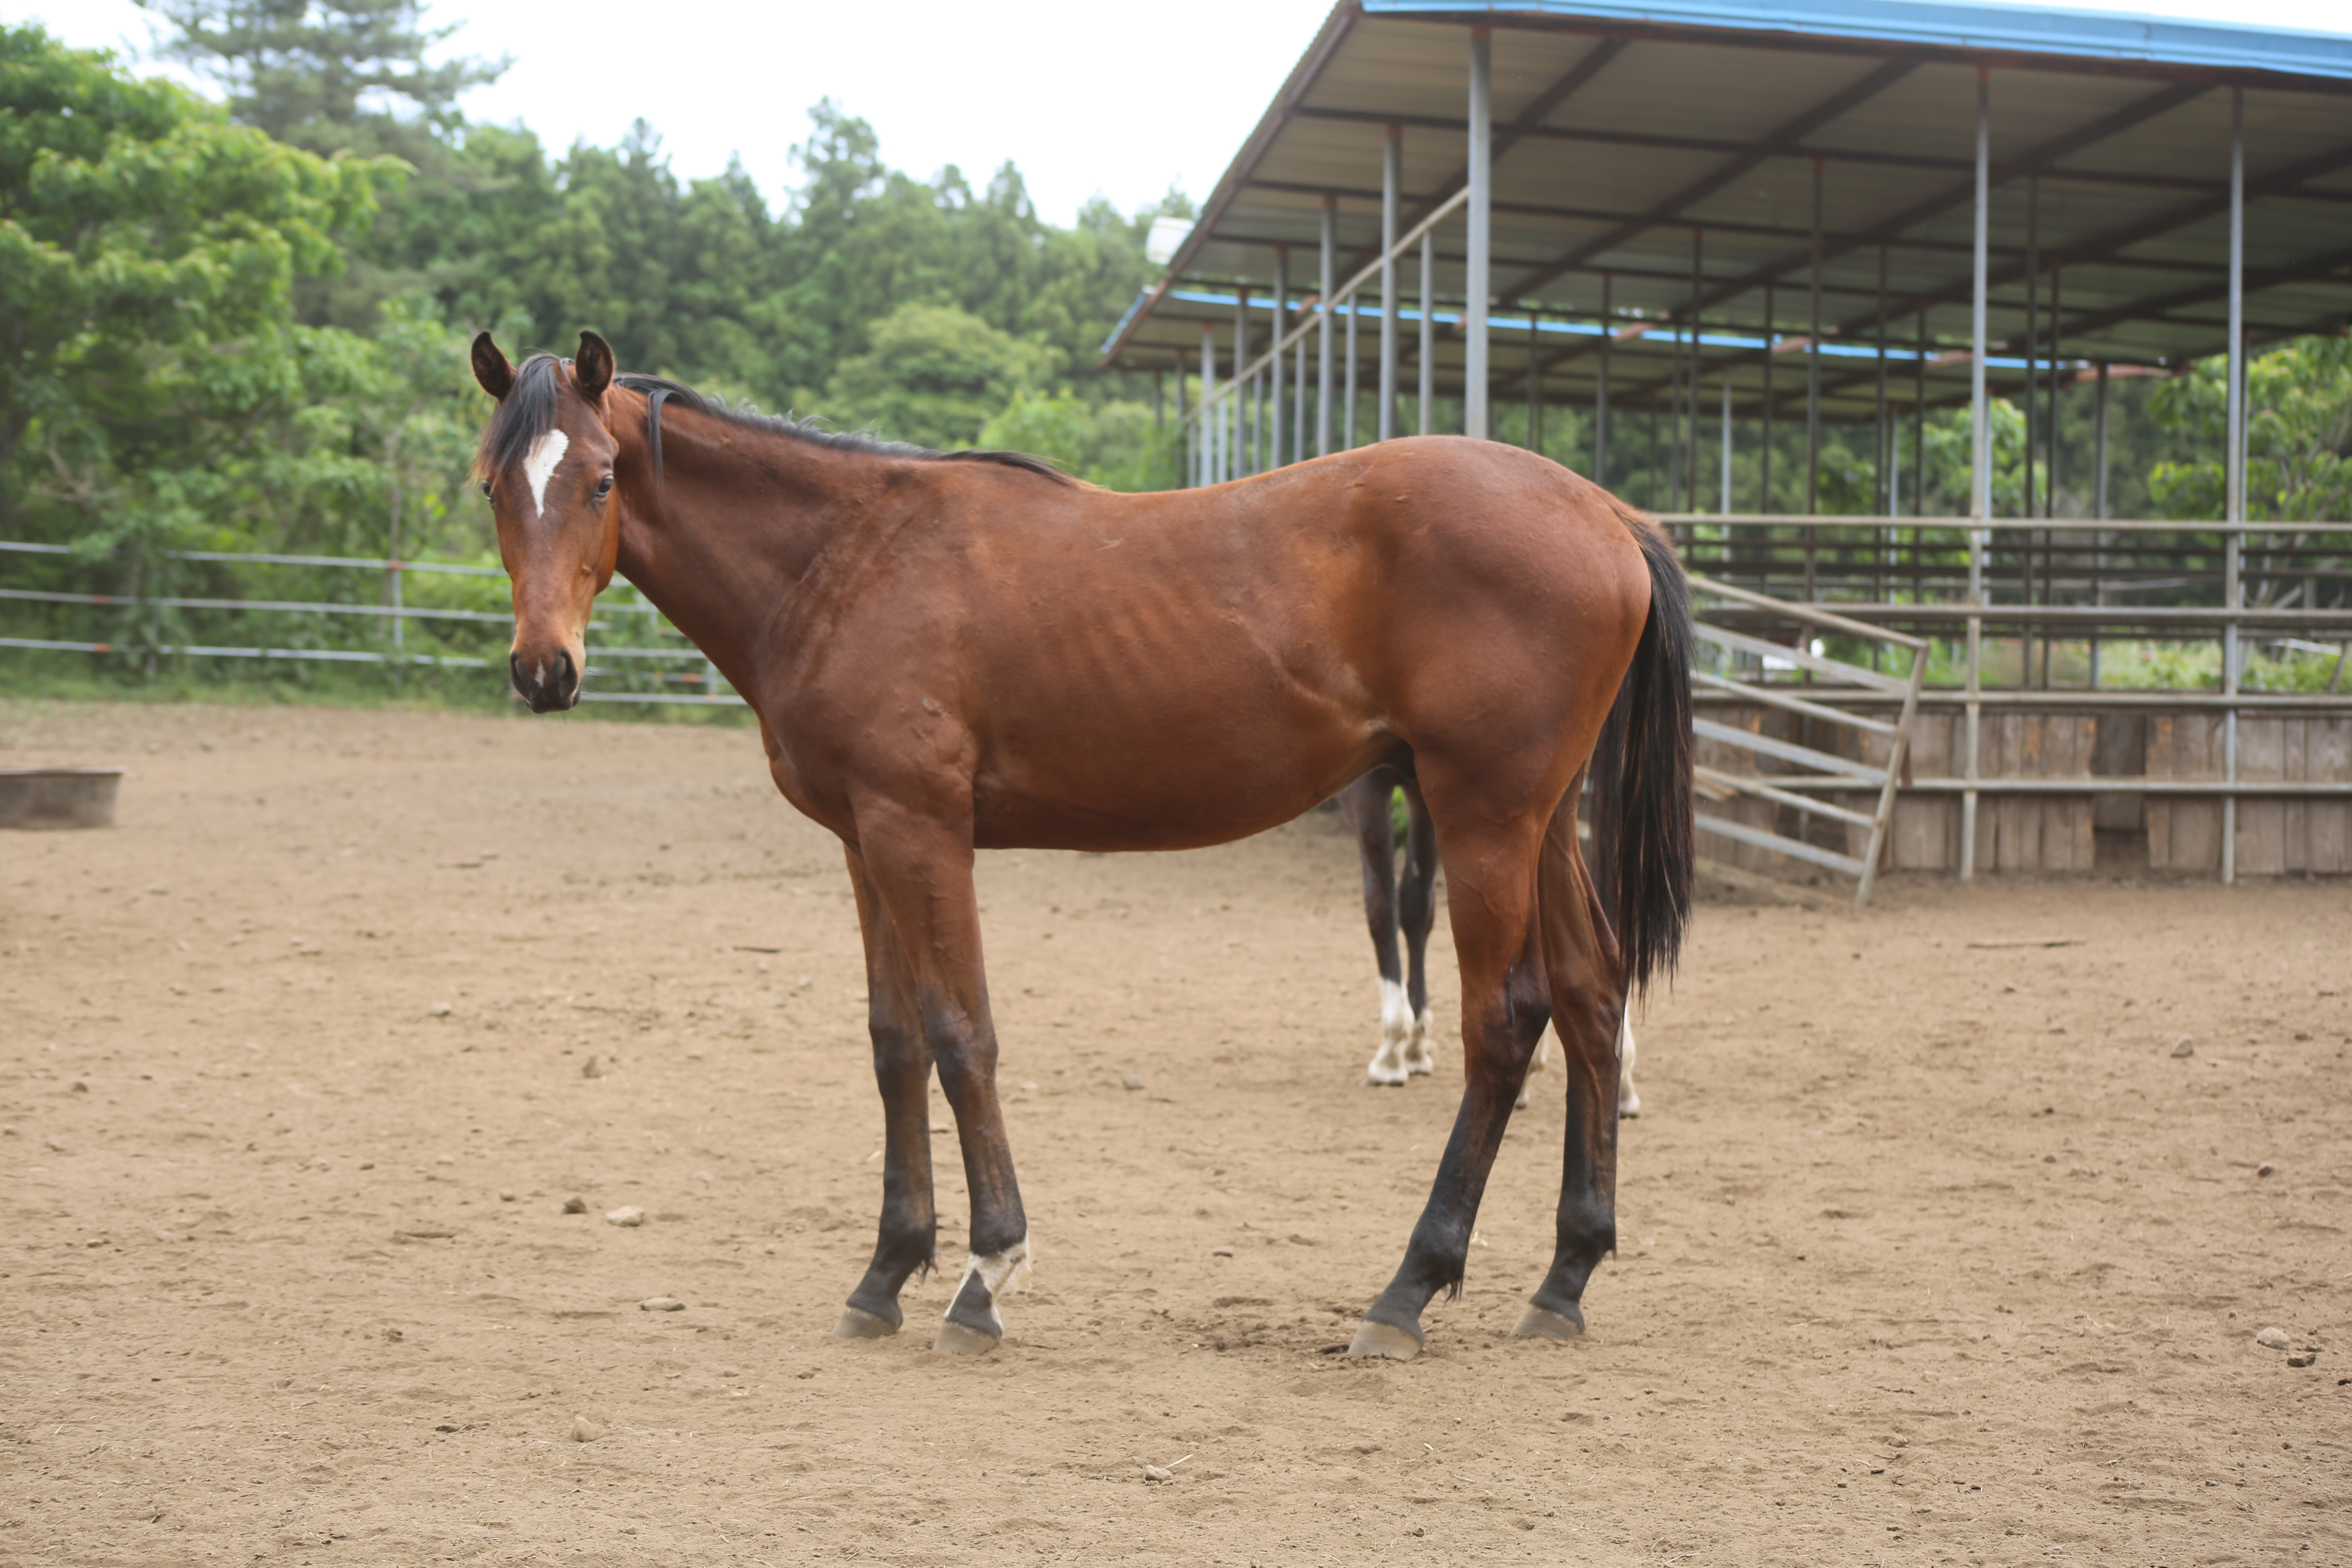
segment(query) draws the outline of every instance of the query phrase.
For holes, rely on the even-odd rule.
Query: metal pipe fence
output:
[[[129,573],[132,585],[107,593],[60,586],[0,586],[0,603],[42,617],[39,625],[13,624],[10,632],[94,633],[93,619],[129,626],[110,636],[0,635],[0,647],[164,658],[225,659],[496,670],[503,682],[505,661],[500,650],[449,645],[448,633],[512,627],[511,610],[410,603],[404,582],[413,574],[446,580],[504,580],[504,569],[473,563],[323,555],[204,551],[158,552],[147,561],[211,568],[215,581],[257,566],[378,574],[383,581],[383,601],[150,592],[142,588],[144,574],[112,559],[87,560],[68,545],[0,541],[0,565],[47,563],[52,572],[84,579]],[[743,703],[700,652],[632,587],[623,583],[599,598],[589,636],[623,630],[650,646],[590,646],[587,676],[605,685],[583,693],[583,701],[733,706]],[[167,611],[178,624],[193,614],[244,631],[243,617],[259,616],[280,636],[235,643],[170,634],[157,614]],[[412,625],[436,633],[436,647],[411,647],[407,633]]]

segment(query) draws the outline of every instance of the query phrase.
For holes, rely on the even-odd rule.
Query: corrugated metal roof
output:
[[[2230,88],[2243,89],[2246,124],[2248,322],[2258,339],[2341,327],[2352,307],[2352,38],[2000,6],[1824,0],[1768,12],[1536,1],[1510,8],[1348,0],[1335,7],[1214,192],[1164,279],[1136,304],[1105,348],[1120,363],[1160,366],[1196,355],[1203,326],[1217,330],[1228,364],[1235,279],[1255,290],[1254,343],[1265,343],[1276,247],[1289,247],[1292,307],[1311,289],[1323,201],[1333,200],[1344,278],[1377,249],[1384,127],[1401,127],[1406,223],[1458,190],[1465,167],[1466,31],[1474,21],[1493,29],[1495,396],[1507,401],[1533,361],[1555,396],[1582,396],[1593,375],[1604,286],[1616,329],[1690,317],[1695,258],[1708,373],[1729,372],[1744,405],[1761,390],[1768,321],[1776,343],[1809,330],[1816,169],[1819,173],[1825,378],[1839,417],[1869,407],[1882,321],[1906,385],[1924,333],[1934,399],[1957,395],[1967,370],[1948,353],[1968,341],[1976,79],[1980,63],[1992,69],[1992,336],[1999,361],[2022,353],[2030,283],[2044,343],[2053,314],[2067,356],[2153,364],[2216,352],[2224,335]],[[1612,383],[1633,403],[1664,382],[1670,333],[1661,331],[1615,347]],[[1438,227],[1433,287],[1443,318],[1459,308],[1464,278],[1460,218]],[[1458,388],[1462,349],[1444,322],[1434,356],[1442,389]],[[1416,268],[1401,268],[1404,306],[1418,299]],[[1781,355],[1780,393],[1805,374]],[[1843,365],[1867,346],[1868,371]]]
[[[1609,0],[1526,0],[1500,6],[1466,0],[1363,0],[1362,9],[1370,15],[1544,16],[1658,27],[1717,29],[1911,45],[1978,53],[2003,52],[2352,79],[2352,37],[2293,29],[2260,28],[2228,23],[1999,4],[1954,5],[1934,0],[1800,0],[1766,5],[1688,0],[1671,5],[1613,4]]]

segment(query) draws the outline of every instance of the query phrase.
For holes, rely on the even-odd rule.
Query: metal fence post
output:
[[[1979,67],[1974,219],[1970,405],[1973,439],[1969,555],[1969,603],[1972,610],[1967,627],[1964,779],[1971,785],[1980,777],[1981,659],[1984,567],[1991,496],[1991,447],[1986,385],[1990,189],[1989,68]],[[1960,879],[1972,881],[1975,873],[1979,795],[1971,786],[1962,795]]]
[[[1398,385],[1398,298],[1396,256],[1402,176],[1402,127],[1391,122],[1385,129],[1381,222],[1381,313],[1379,346],[1379,382],[1376,440],[1386,441],[1395,436]]]
[[[1491,36],[1486,27],[1474,27],[1471,33],[1468,90],[1468,184],[1465,304],[1462,325],[1465,352],[1463,433],[1477,440],[1488,436],[1488,306],[1491,285],[1490,269],[1492,175]]]
[[[2224,603],[2229,617],[2224,626],[2222,684],[2226,706],[2224,712],[2224,779],[2230,785],[2238,783],[2238,713],[2234,702],[2240,685],[2241,637],[2238,615],[2242,606],[2242,524],[2245,520],[2246,457],[2245,344],[2243,311],[2243,88],[2231,88],[2228,278],[2228,334],[2225,478],[2225,516],[2230,527],[2225,536]],[[2237,796],[2231,792],[2223,796],[2220,875],[2224,885],[2234,882]]]

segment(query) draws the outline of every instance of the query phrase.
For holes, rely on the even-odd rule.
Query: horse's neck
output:
[[[751,641],[849,517],[828,462],[798,462],[799,453],[768,451],[764,442],[718,443],[676,439],[670,427],[665,431],[665,474],[631,500],[630,523],[622,532],[616,568],[746,693],[754,669]],[[633,434],[623,437],[624,460],[637,473],[650,473],[649,456]],[[789,468],[789,483],[776,485],[778,460]]]

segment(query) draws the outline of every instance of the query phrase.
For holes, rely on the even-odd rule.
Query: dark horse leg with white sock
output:
[[[1366,1069],[1367,1083],[1396,1087],[1435,1069],[1429,1041],[1431,1017],[1425,953],[1433,920],[1436,855],[1433,825],[1410,771],[1384,765],[1363,775],[1339,795],[1338,805],[1359,843],[1366,917],[1380,975],[1381,1001],[1380,1042]],[[1398,872],[1396,834],[1390,803],[1401,790],[1406,805],[1407,825],[1402,876]],[[1400,963],[1400,935],[1403,938],[1404,956]]]

